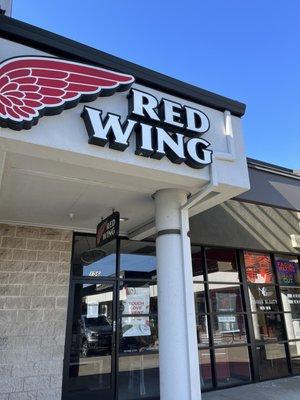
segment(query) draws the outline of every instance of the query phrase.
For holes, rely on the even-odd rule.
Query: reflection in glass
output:
[[[119,370],[118,393],[118,400],[127,400],[151,397],[159,397],[159,367],[158,354],[141,354],[133,356],[123,356],[119,357]]]
[[[75,235],[74,241],[73,260],[73,274],[77,276],[100,277],[115,277],[116,269],[116,241],[114,240],[98,249],[95,246],[96,241],[95,236],[85,235]]]
[[[191,246],[192,260],[193,277],[195,281],[202,281],[204,280],[203,269],[203,261],[201,251],[201,247],[197,246]]]
[[[132,279],[136,278],[145,279],[151,279],[156,277],[156,250],[155,243],[147,242],[140,242],[136,241],[122,240],[121,243],[120,268],[121,274],[121,278],[126,279]]]
[[[291,357],[292,369],[294,374],[299,374],[300,372],[300,341],[296,341],[294,342],[290,342],[289,345],[289,349]]]
[[[70,357],[69,368],[69,389],[73,391],[76,390],[100,390],[111,387],[112,326],[112,316],[113,308],[112,303],[113,285],[106,283],[104,284],[75,284],[75,291]]]
[[[260,284],[269,283],[273,283],[274,279],[272,270],[271,259],[269,254],[265,254],[256,252],[252,252],[244,251],[244,258],[246,271],[247,281],[253,283],[262,283]]]
[[[247,343],[247,336],[245,326],[245,322],[244,315],[238,314],[219,314],[213,316],[213,325],[214,345],[227,345],[243,343]]]
[[[201,389],[207,389],[212,387],[212,379],[211,364],[210,351],[209,349],[205,349],[198,352],[199,361],[200,373],[200,377]]]
[[[221,282],[239,282],[239,278],[237,266],[236,259],[235,251],[226,249],[214,248],[210,248],[205,250],[206,257],[208,277],[208,281]]]
[[[284,311],[287,312],[291,312],[294,314],[300,314],[300,287],[280,287],[282,302]]]
[[[240,289],[240,285],[228,284],[209,284],[209,294],[211,299],[212,307],[212,311],[215,313],[222,313],[220,312],[229,313],[242,312],[243,310],[241,295]]]
[[[251,309],[252,312],[269,311],[278,311],[278,306],[277,295],[276,291],[275,286],[271,285],[249,285],[248,290],[249,290],[249,294]]]
[[[196,314],[202,313],[206,313],[207,311],[207,309],[205,297],[205,291],[204,284],[199,283],[195,283],[193,284],[194,294],[195,306]]]
[[[285,322],[286,326],[287,334],[289,340],[300,340],[300,313],[284,313]]]
[[[209,346],[209,341],[208,322],[208,317],[209,316],[205,315],[198,314],[197,316],[196,314],[197,334],[198,346],[200,347]]]
[[[279,284],[286,285],[293,285],[300,284],[300,270],[298,261],[297,257],[289,255],[275,255],[275,265],[277,273]]]
[[[236,384],[246,382],[251,380],[250,362],[249,359],[248,347],[229,347],[227,348],[219,348],[215,349],[216,366],[217,382],[218,386],[223,386]]]
[[[288,375],[288,369],[286,356],[285,345],[283,344],[273,343],[257,347],[257,351],[259,371],[260,378],[261,380],[274,378],[281,377]]]
[[[282,315],[278,314],[258,313],[253,313],[252,316],[254,330],[255,340],[258,341],[282,341],[286,339]]]

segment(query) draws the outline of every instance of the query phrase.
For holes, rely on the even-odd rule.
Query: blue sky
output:
[[[246,103],[247,109],[243,122],[246,145],[247,156],[295,169],[300,169],[300,19],[300,0],[184,0],[87,0],[83,1],[75,0],[13,0],[13,17],[73,39],[139,64],[206,89]]]

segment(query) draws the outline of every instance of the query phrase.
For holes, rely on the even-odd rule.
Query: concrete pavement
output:
[[[202,400],[255,400],[300,400],[300,375],[292,377],[246,385],[238,387],[205,393],[202,394]]]

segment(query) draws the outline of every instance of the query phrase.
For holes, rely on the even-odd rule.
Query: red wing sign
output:
[[[28,129],[37,124],[40,117],[46,115],[53,115],[61,113],[65,109],[74,107],[80,102],[88,102],[93,101],[99,96],[109,96],[118,91],[124,91],[129,89],[134,81],[133,76],[75,62],[49,57],[28,56],[8,59],[0,64],[0,126],[7,127],[15,130]]]

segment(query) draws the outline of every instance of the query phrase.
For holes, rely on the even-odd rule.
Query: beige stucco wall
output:
[[[0,400],[60,400],[61,396],[62,376],[64,349],[71,252],[72,244],[72,233],[67,231],[33,227],[25,227],[0,224]]]

